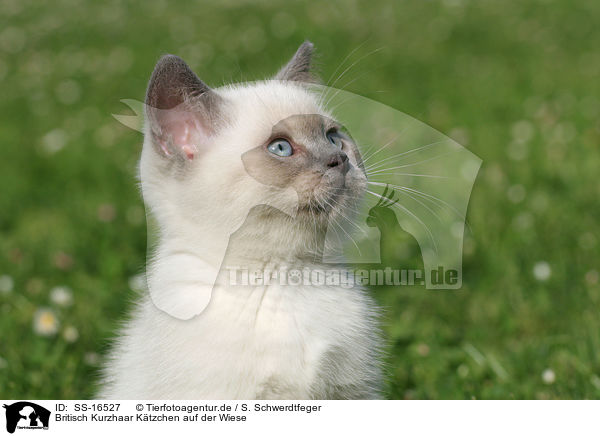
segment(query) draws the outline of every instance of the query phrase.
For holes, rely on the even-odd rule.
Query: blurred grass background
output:
[[[128,113],[120,98],[141,99],[156,59],[165,52],[181,55],[209,85],[271,76],[305,38],[316,43],[323,78],[328,79],[352,49],[351,63],[364,56],[336,86],[378,100],[420,119],[471,149],[484,160],[470,203],[464,258],[464,288],[459,291],[425,291],[421,288],[375,289],[374,294],[387,309],[384,326],[389,342],[387,397],[392,398],[600,398],[600,299],[598,243],[600,144],[600,2],[557,0],[338,1],[310,3],[292,1],[250,2],[119,1],[87,2],[80,0],[1,0],[0,9],[0,398],[87,398],[94,395],[97,370],[118,323],[126,314],[145,260],[146,237],[144,211],[134,176],[142,137],[113,119],[111,113]]]

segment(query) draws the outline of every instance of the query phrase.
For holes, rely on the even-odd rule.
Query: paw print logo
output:
[[[298,270],[292,270],[288,272],[288,284],[292,285],[296,285],[300,284],[302,279],[302,275],[300,271]]]

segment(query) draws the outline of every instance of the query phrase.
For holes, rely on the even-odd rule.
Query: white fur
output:
[[[160,228],[160,240],[153,259],[148,266],[149,285],[152,292],[141,300],[121,333],[106,369],[100,397],[126,399],[295,399],[376,398],[380,389],[379,334],[376,324],[376,311],[370,298],[359,287],[321,286],[282,286],[234,287],[219,282],[210,295],[211,281],[220,268],[221,254],[226,247],[229,234],[241,225],[250,209],[257,204],[269,204],[293,214],[298,202],[296,193],[263,185],[249,178],[238,157],[261,142],[276,122],[296,114],[327,114],[318,104],[318,98],[299,85],[282,82],[262,82],[245,86],[222,88],[216,91],[226,103],[227,126],[199,147],[184,177],[166,177],[160,170],[160,162],[147,133],[140,163],[140,173],[144,199]],[[297,268],[323,268],[300,260],[306,249],[306,241],[286,228],[272,228],[271,240],[239,247],[230,257],[250,265]],[[203,307],[210,301],[201,315],[195,316],[197,307]]]

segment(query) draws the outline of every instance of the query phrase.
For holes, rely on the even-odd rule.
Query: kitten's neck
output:
[[[203,266],[221,270],[222,266],[242,263],[252,265],[274,262],[290,264],[297,263],[321,263],[326,232],[326,228],[323,224],[324,219],[309,219],[300,216],[292,217],[276,209],[265,205],[252,209],[242,224],[234,232],[216,227],[204,229],[195,229],[188,232],[176,233],[163,232],[157,248],[157,257],[163,258],[183,255],[196,258]]]
[[[260,270],[270,268],[300,268],[310,265],[320,265],[322,261],[322,253],[325,234],[319,227],[312,227],[303,221],[296,218],[292,218],[277,210],[259,210],[250,213],[241,227],[231,234],[225,229],[220,234],[214,229],[201,229],[179,233],[163,231],[148,271],[148,282],[151,298],[157,307],[173,316],[182,319],[188,319],[201,313],[209,303],[214,286],[227,286],[227,282],[221,282],[228,270],[235,269]]]

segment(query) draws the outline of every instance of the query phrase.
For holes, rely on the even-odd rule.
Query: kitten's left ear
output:
[[[150,80],[146,96],[146,112],[150,126],[150,133],[156,150],[162,157],[180,156],[192,160],[197,153],[199,147],[206,143],[215,130],[218,108],[221,98],[203,82],[196,75],[182,59],[173,55],[166,55],[159,60],[154,70]]]
[[[314,45],[309,41],[305,41],[298,49],[292,58],[277,74],[274,78],[276,80],[299,81],[299,82],[314,83],[319,82],[319,79],[312,72],[312,61],[314,49]]]

